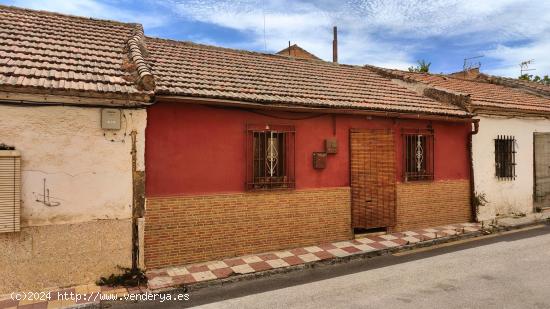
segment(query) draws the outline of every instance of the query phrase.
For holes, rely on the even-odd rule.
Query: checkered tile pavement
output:
[[[443,237],[474,232],[481,230],[481,225],[476,223],[464,223],[426,229],[374,236],[369,236],[352,240],[318,245],[260,254],[190,265],[180,266],[147,271],[148,285],[151,290],[155,290],[183,284],[189,284],[211,280],[226,278],[233,275],[252,273],[329,259],[337,257],[342,257],[407,245]]]

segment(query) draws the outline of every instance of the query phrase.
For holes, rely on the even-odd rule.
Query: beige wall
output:
[[[94,281],[101,275],[108,275],[116,271],[116,265],[128,266],[131,261],[131,231],[130,224],[132,200],[132,183],[131,130],[137,130],[137,169],[144,171],[144,137],[146,122],[146,109],[123,109],[122,129],[114,132],[101,130],[101,109],[63,106],[18,106],[0,105],[0,142],[14,146],[21,152],[22,164],[22,199],[21,232],[0,235],[0,266],[11,261],[10,268],[0,267],[0,278],[8,278],[0,284],[0,293],[8,287],[23,289],[32,287],[64,285]],[[50,197],[50,205],[44,204],[44,181]],[[115,256],[104,251],[112,251]],[[32,275],[42,273],[49,275]],[[86,244],[79,244],[79,240]]]
[[[94,282],[100,277],[119,272],[117,265],[131,267],[131,220],[110,220],[92,221],[84,223],[48,225],[23,228],[19,233],[0,233],[0,295],[18,291],[39,291],[49,288],[75,285]]]
[[[129,134],[134,128],[138,133],[138,170],[144,170],[144,131],[146,123],[146,110],[125,110],[121,130],[117,132],[105,131],[100,128],[100,108],[61,107],[29,107],[0,105],[0,142],[15,146],[21,152],[22,164],[22,226],[32,226],[83,222],[99,219],[123,219],[131,217],[132,190],[131,151],[131,140]],[[60,204],[53,207],[42,204],[45,179],[51,202]]]

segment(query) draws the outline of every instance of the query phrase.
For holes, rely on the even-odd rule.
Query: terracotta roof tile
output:
[[[485,80],[489,82],[515,88],[521,89],[530,92],[534,94],[538,94],[550,97],[550,85],[529,81],[511,78],[502,77],[483,74],[480,74],[482,78],[480,80]]]
[[[126,99],[137,101],[149,101],[153,89],[142,84],[144,75],[150,75],[141,53],[140,44],[143,44],[143,31],[141,25],[94,19],[9,7],[0,5],[0,91],[35,93],[44,93]]]
[[[364,67],[336,64],[322,61],[299,59],[277,55],[235,50],[191,43],[146,37],[146,43],[149,54],[148,60],[156,81],[156,93],[162,95],[173,95],[224,99],[269,104],[281,104],[317,107],[332,107],[446,115],[468,117],[468,113],[456,106],[436,101],[420,95]]]
[[[481,80],[467,80],[443,75],[424,73],[419,73],[388,69],[381,69],[387,72],[401,76],[407,80],[419,82],[452,91],[470,95],[471,99],[471,104],[474,109],[478,108],[494,110],[518,110],[533,113],[550,113],[550,98],[540,95],[533,94],[511,87],[488,82]]]

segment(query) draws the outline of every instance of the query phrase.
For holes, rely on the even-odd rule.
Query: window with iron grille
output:
[[[512,136],[499,136],[495,140],[495,174],[497,178],[502,179],[507,179],[511,180],[515,179],[515,152],[515,138]]]
[[[434,174],[434,136],[432,131],[426,130],[410,130],[406,131],[403,131],[403,142],[404,176],[404,181],[433,180]]]
[[[294,127],[290,126],[276,125],[247,125],[247,181],[246,185],[249,190],[276,189],[295,188],[295,171],[294,167],[295,161],[295,132]]]

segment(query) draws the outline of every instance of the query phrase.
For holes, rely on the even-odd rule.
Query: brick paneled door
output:
[[[395,226],[396,208],[395,146],[393,130],[389,129],[351,129],[350,134],[351,156],[351,186],[352,208],[352,227],[365,229],[380,228],[390,228]]]

